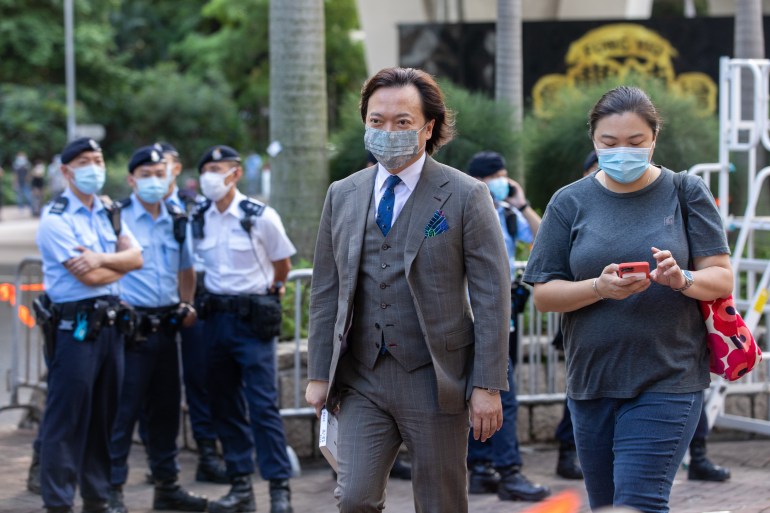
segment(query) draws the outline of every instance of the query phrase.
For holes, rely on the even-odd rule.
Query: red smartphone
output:
[[[629,262],[619,264],[617,273],[620,278],[638,276],[644,278],[649,279],[649,275],[650,267],[648,262]]]

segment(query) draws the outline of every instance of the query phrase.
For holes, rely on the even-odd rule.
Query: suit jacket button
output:
[[[380,305],[381,309],[385,309],[389,306],[388,305],[384,303],[380,303],[382,304]]]
[[[385,242],[382,246],[383,251],[384,250],[388,250],[390,247],[390,245],[386,243]]]
[[[379,329],[380,331],[381,327],[379,323],[375,323],[375,327],[378,331]]]
[[[383,289],[387,288],[387,284],[385,283],[380,283],[379,287],[382,289]]]
[[[343,337],[342,338],[342,334],[338,334],[338,340],[339,340],[341,341]]]
[[[382,265],[381,263],[381,268],[384,269],[385,269],[389,266],[387,264],[383,263]]]

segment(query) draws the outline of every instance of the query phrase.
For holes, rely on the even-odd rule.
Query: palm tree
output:
[[[327,145],[327,98],[325,65],[324,0],[271,0],[269,12],[270,32],[270,139],[280,143],[282,151],[271,160],[271,203],[282,216],[288,234],[298,248],[298,258],[311,259],[325,193],[328,185]]]
[[[522,127],[523,97],[522,25],[522,0],[497,0],[496,47],[496,56],[495,71],[496,75],[495,94],[497,100],[507,102],[513,106],[513,115],[512,124],[515,132],[520,132]],[[524,176],[522,162],[519,158],[513,170],[514,178],[523,184]]]

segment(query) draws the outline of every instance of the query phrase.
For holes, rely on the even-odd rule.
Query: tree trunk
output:
[[[281,143],[282,151],[271,160],[271,203],[282,217],[288,234],[297,247],[297,257],[312,260],[319,220],[329,179],[326,148],[328,131],[324,25],[324,0],[270,0],[270,140]]]
[[[521,132],[523,107],[523,68],[522,45],[522,0],[497,0],[496,47],[496,64],[495,68],[496,78],[496,100],[509,103],[513,108],[512,125],[516,133]],[[512,171],[514,178],[523,185],[524,177],[522,159],[518,158]],[[517,152],[519,156],[522,152]]]

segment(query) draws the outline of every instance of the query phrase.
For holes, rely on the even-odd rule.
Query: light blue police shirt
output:
[[[161,204],[160,213],[157,219],[153,219],[135,195],[131,194],[131,204],[123,209],[123,219],[132,231],[143,251],[144,264],[141,269],[127,273],[121,280],[121,299],[133,306],[152,308],[173,305],[179,303],[178,284],[178,271],[191,268],[191,238],[188,233],[184,243],[180,245],[173,236],[173,220],[165,205]]]
[[[514,207],[510,207],[516,216],[517,230],[516,239],[515,241],[509,233],[506,226],[505,215],[505,207],[497,205],[497,209],[499,218],[509,260],[511,279],[515,278],[516,265],[515,267],[516,257],[516,240],[531,244],[533,240],[533,235],[529,224],[523,214]]]
[[[51,300],[55,303],[76,301],[106,295],[119,295],[120,286],[118,282],[92,287],[82,283],[63,266],[66,261],[81,255],[81,251],[74,249],[81,246],[98,253],[115,253],[117,238],[107,212],[97,195],[94,199],[93,207],[91,211],[67,188],[61,195],[68,200],[68,205],[61,214],[50,213],[53,202],[44,208],[36,238],[36,242],[41,252],[43,263],[44,286]],[[139,246],[124,221],[120,232],[130,238],[134,246]]]

